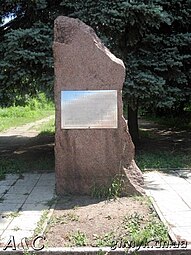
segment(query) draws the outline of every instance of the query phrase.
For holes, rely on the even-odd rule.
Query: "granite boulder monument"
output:
[[[55,152],[56,188],[57,194],[63,195],[67,193],[76,194],[90,194],[93,186],[100,187],[109,185],[115,176],[120,176],[123,180],[123,194],[144,194],[142,174],[134,160],[134,147],[123,115],[122,96],[122,89],[125,77],[125,68],[122,60],[117,58],[105,47],[92,28],[88,26],[80,20],[63,16],[59,16],[55,21],[54,28],[54,40],[53,47],[54,57],[55,79],[54,94],[55,92],[56,118]]]

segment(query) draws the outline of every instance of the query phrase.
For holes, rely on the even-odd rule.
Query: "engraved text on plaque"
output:
[[[99,128],[117,128],[117,90],[89,90],[85,91],[61,91],[61,129],[76,129]]]

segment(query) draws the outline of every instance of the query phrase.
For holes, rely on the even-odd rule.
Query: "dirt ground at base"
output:
[[[153,210],[148,203],[148,199],[141,197],[126,197],[118,198],[115,200],[101,200],[85,196],[77,197],[72,196],[60,199],[57,203],[53,214],[47,228],[45,236],[46,236],[46,245],[49,247],[78,246],[111,246],[113,242],[125,236],[130,239],[126,232],[128,232],[126,220],[131,217],[132,221],[140,221],[142,227],[146,224],[154,217],[158,220],[157,216],[153,216]]]

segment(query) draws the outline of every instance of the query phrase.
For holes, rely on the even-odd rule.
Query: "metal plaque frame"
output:
[[[101,129],[106,128],[117,128],[117,122],[118,117],[117,108],[117,90],[87,90],[83,91],[61,91],[61,129],[87,129],[91,128],[93,129],[97,128]]]

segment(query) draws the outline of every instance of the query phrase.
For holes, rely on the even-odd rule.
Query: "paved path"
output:
[[[181,170],[173,171],[169,174],[164,173],[155,171],[144,173],[145,183],[145,188],[147,195],[151,197],[154,203],[154,205],[158,213],[161,218],[167,225],[170,231],[171,237],[176,240],[185,240],[191,244],[191,169],[189,170]]]
[[[36,136],[39,132],[39,131],[35,129],[37,127],[55,118],[55,116],[53,115],[50,116],[33,122],[25,124],[21,126],[15,127],[13,127],[7,130],[0,133],[0,137],[11,136],[19,136],[32,137]]]
[[[14,174],[12,175],[7,175],[5,180],[0,181],[0,245],[0,251],[8,241],[10,236],[14,236],[14,240],[16,244],[20,243],[22,238],[28,238],[32,236],[37,226],[37,224],[45,213],[47,213],[50,208],[50,201],[54,198],[55,180],[54,173],[32,174],[26,173],[22,175],[23,176]]]
[[[9,236],[14,236],[15,243],[19,244],[22,238],[28,238],[32,236],[44,214],[47,213],[50,208],[50,201],[54,198],[55,180],[54,173],[41,173],[32,174],[26,173],[22,175],[7,175],[5,180],[0,181],[0,251],[11,237]],[[147,194],[152,198],[155,207],[161,218],[167,225],[170,231],[171,236],[175,241],[180,240],[185,240],[191,244],[191,170],[180,170],[178,171],[174,171],[169,174],[155,171],[148,172],[144,174],[145,182],[145,189]]]
[[[18,127],[14,127],[9,129],[5,131],[0,133],[0,153],[10,153],[16,151],[21,147],[22,147],[27,144],[28,141],[39,134],[39,130],[37,129],[35,129],[44,123],[45,123],[53,119],[54,119],[54,115],[51,115],[51,116],[41,119],[32,123],[29,123]]]

